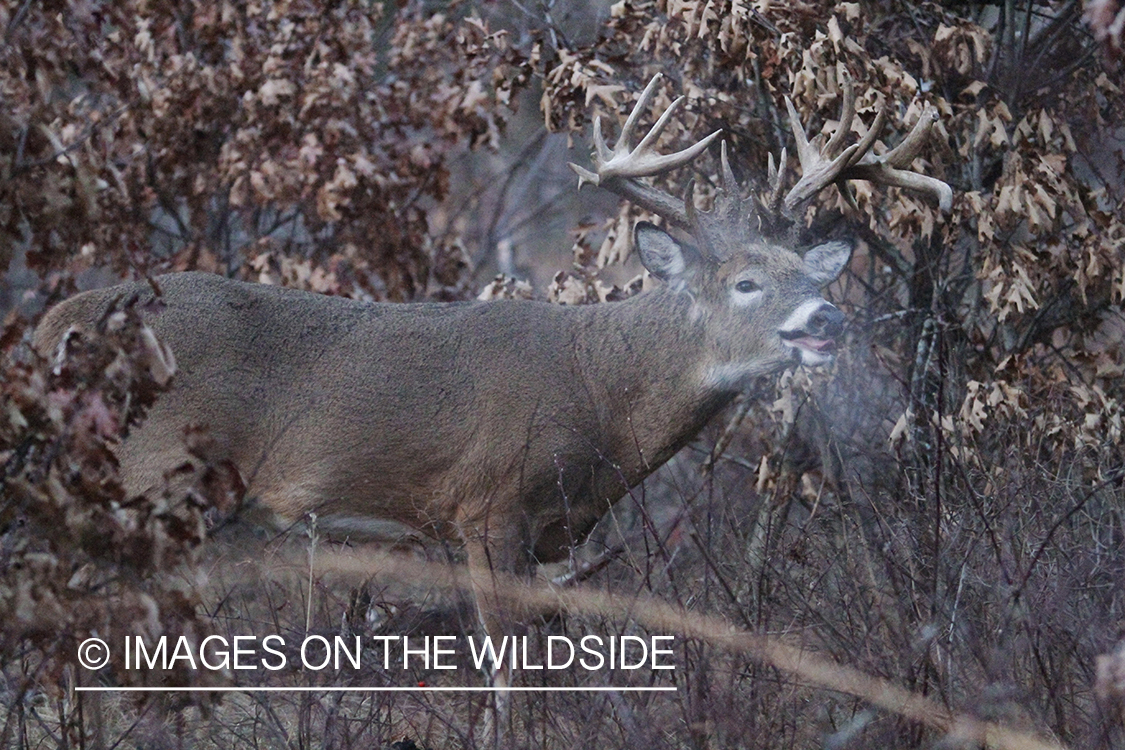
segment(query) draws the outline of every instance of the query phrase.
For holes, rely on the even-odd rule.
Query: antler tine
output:
[[[570,167],[579,175],[581,183],[587,181],[596,185],[613,178],[631,178],[657,175],[688,163],[701,154],[722,131],[717,130],[691,146],[671,154],[659,154],[654,151],[654,145],[672,116],[684,102],[683,95],[674,100],[636,147],[631,147],[629,143],[639,117],[651,97],[657,82],[663,77],[658,73],[647,86],[629,116],[613,149],[606,146],[600,125],[600,118],[595,118],[594,132],[596,173],[571,163]]]
[[[848,165],[841,173],[836,181],[837,188],[851,209],[858,210],[858,206],[847,184],[849,170],[857,163],[866,158],[885,126],[887,115],[887,108],[882,107],[868,131],[858,144],[852,159]]]
[[[849,166],[857,163],[870,152],[875,142],[881,134],[886,123],[887,117],[887,107],[885,106],[879,110],[874,121],[868,131],[856,146],[858,147],[855,155],[849,163]]]
[[[852,79],[846,68],[840,63],[837,70],[837,77],[843,87],[843,102],[839,126],[826,145],[824,151],[826,155],[830,156],[838,151],[850,131],[855,114],[854,99],[854,88]]]
[[[615,146],[611,149],[607,146],[600,126],[600,119],[595,119],[593,134],[595,149],[593,156],[595,167],[593,171],[571,163],[570,167],[579,177],[579,188],[587,181],[595,185],[603,185],[643,207],[684,228],[689,228],[690,224],[685,207],[668,194],[637,181],[638,178],[658,175],[689,163],[700,155],[722,131],[718,130],[692,145],[672,154],[660,154],[653,148],[671,118],[683,104],[684,96],[677,97],[635,147],[630,146],[640,116],[649,103],[662,76],[658,72],[643,91],[625,123]]]
[[[952,206],[952,188],[945,182],[912,170],[911,166],[937,119],[937,112],[931,107],[927,107],[910,133],[896,148],[884,155],[876,157],[869,155],[857,163],[850,166],[843,175],[841,179],[863,179],[878,183],[895,186],[931,195],[937,200],[941,211],[948,213]]]
[[[658,83],[663,79],[663,74],[657,72],[646,86],[626,120],[617,143],[617,150],[631,140],[633,130],[642,112],[646,109]],[[658,134],[663,128],[664,117],[650,131],[649,136],[654,130]],[[666,113],[675,109],[679,103],[680,97],[671,105]]]
[[[734,193],[738,191],[739,187],[729,163],[727,142],[725,140],[721,142],[720,157],[720,188],[729,193]]]
[[[941,180],[912,171],[910,166],[920,151],[936,119],[936,113],[928,107],[919,121],[900,145],[885,155],[875,156],[870,153],[887,120],[887,108],[883,107],[860,142],[844,149],[840,154],[833,156],[854,118],[854,92],[850,77],[841,69],[844,92],[843,109],[840,126],[822,150],[818,151],[805,134],[791,100],[786,98],[789,118],[796,142],[803,175],[784,198],[784,207],[790,211],[831,183],[836,183],[848,204],[854,208],[855,202],[846,184],[847,180],[860,179],[900,187],[934,196],[943,212],[950,212],[952,203],[952,188]],[[773,186],[769,206],[776,211],[779,180]],[[771,180],[775,177],[771,168]]]
[[[903,141],[896,147],[884,156],[883,160],[890,166],[897,169],[909,169],[914,159],[919,155],[921,148],[929,136],[931,129],[936,123],[938,118],[937,111],[931,106],[927,106],[918,121]]]
[[[785,197],[784,202],[785,207],[790,210],[799,204],[809,199],[826,186],[836,182],[842,172],[858,158],[856,155],[862,144],[852,144],[833,159],[826,153],[819,152],[808,140],[791,99],[785,98],[790,123],[796,142],[799,160],[802,167],[802,176]]]
[[[790,97],[786,96],[785,101],[789,121],[797,147],[798,158],[802,165],[816,157],[816,151],[811,146],[792,101]]]
[[[606,161],[612,158],[613,153],[606,144],[603,132],[601,126],[601,115],[596,115],[592,126],[593,132],[593,136],[597,158]]]
[[[631,170],[620,172],[624,176],[647,176],[659,174],[690,162],[706,149],[713,140],[721,134],[721,130],[715,131],[691,146],[673,154],[661,155],[650,154],[653,145],[665,127],[668,120],[685,99],[681,96],[675,99],[634,150],[626,155],[631,158],[635,155],[644,158],[635,160],[636,164]],[[628,147],[622,148],[623,140],[618,143],[623,153]]]
[[[787,164],[787,149],[783,147],[781,151],[779,164],[775,165],[773,153],[769,153],[767,162],[768,192],[764,204],[770,212],[776,213],[780,205]]]

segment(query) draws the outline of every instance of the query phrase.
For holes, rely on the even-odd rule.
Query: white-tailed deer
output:
[[[574,167],[581,177],[626,197],[694,237],[687,245],[650,223],[637,224],[634,241],[644,266],[664,284],[621,302],[572,307],[525,301],[437,304],[377,304],[235,281],[211,274],[185,273],[159,277],[166,308],[150,324],[179,362],[172,389],[158,400],[147,421],[120,446],[121,471],[131,494],[160,485],[165,471],[189,459],[182,440],[186,424],[203,424],[242,473],[249,493],[285,527],[315,512],[319,530],[361,538],[404,526],[465,544],[485,627],[498,627],[498,611],[488,599],[487,569],[526,574],[536,562],[558,561],[616,501],[677,452],[754,377],[799,362],[815,366],[829,362],[844,318],[818,291],[845,268],[851,249],[847,242],[830,241],[801,254],[761,237],[758,227],[780,211],[790,211],[828,185],[852,179],[874,180],[932,193],[946,209],[952,193],[943,182],[908,171],[933,121],[929,110],[899,147],[879,158],[869,153],[884,121],[881,113],[861,143],[842,148],[854,115],[851,85],[845,85],[844,114],[838,130],[822,149],[808,143],[791,104],[788,108],[804,176],[783,196],[785,157],[773,168],[764,194],[743,198],[722,149],[720,185],[712,212],[696,211],[690,194],[682,201],[638,180],[685,165],[702,152],[718,133],[676,154],[658,155],[652,146],[680,103],[678,99],[634,149],[630,145],[638,118],[658,83],[648,85],[611,151],[595,123],[594,170]],[[79,294],[50,310],[37,331],[37,346],[45,355],[64,356],[67,330],[91,326],[126,295],[152,296],[148,283],[138,283]]]

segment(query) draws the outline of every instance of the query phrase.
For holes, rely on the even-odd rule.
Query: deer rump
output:
[[[529,554],[516,554],[510,568],[562,560],[613,503],[689,441],[736,391],[691,394],[691,374],[654,370],[652,334],[689,364],[692,333],[660,322],[676,308],[687,318],[689,299],[659,288],[619,303],[578,307],[523,301],[411,304],[369,303],[237,281],[205,273],[179,273],[158,278],[166,309],[145,319],[175,356],[178,368],[170,391],[160,396],[148,417],[117,449],[128,494],[162,489],[166,472],[188,460],[183,433],[188,426],[206,426],[221,455],[239,467],[249,498],[276,528],[286,528],[316,512],[318,529],[355,539],[387,539],[405,527],[442,539],[463,539],[470,533]],[[142,304],[155,294],[146,282],[81,293],[50,310],[36,334],[37,349],[51,357],[70,328],[92,328],[119,300],[136,295]]]

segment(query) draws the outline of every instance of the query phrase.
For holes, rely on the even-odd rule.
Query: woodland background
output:
[[[585,585],[626,597],[651,595],[702,616],[715,615],[928,696],[949,711],[1033,733],[1073,748],[1125,744],[1125,490],[1122,463],[1125,206],[1124,12],[1117,2],[771,2],[767,0],[466,0],[462,2],[3,0],[0,12],[0,311],[0,403],[0,742],[15,747],[266,747],[479,746],[480,697],[317,694],[194,696],[184,702],[79,697],[74,649],[87,636],[236,633],[264,624],[271,633],[371,628],[402,634],[471,626],[454,602],[428,608],[391,580],[352,598],[342,580],[269,563],[225,565],[222,539],[241,494],[238,474],[211,455],[205,430],[184,435],[201,462],[186,494],[125,498],[108,451],[167,385],[159,354],[135,308],[108,321],[57,369],[30,353],[29,334],[44,307],[82,288],[187,268],[365,299],[399,301],[538,296],[569,304],[599,303],[640,271],[627,242],[638,211],[588,187],[579,194],[565,161],[587,162],[589,123],[597,112],[615,128],[655,71],[668,76],[655,111],[683,92],[688,104],[663,137],[669,151],[722,127],[740,179],[761,180],[768,155],[793,144],[781,98],[790,94],[809,132],[832,132],[840,105],[839,67],[858,81],[858,133],[884,103],[891,117],[878,151],[896,145],[928,103],[942,116],[921,167],[955,187],[950,216],[916,196],[856,182],[856,211],[831,188],[810,208],[800,240],[847,235],[859,243],[848,272],[827,293],[848,315],[846,342],[831,369],[790,371],[761,383],[723,420],[620,505],[624,535],[598,534],[615,559]],[[699,638],[683,642],[674,695],[611,694],[514,697],[515,734],[526,747],[761,747],[968,746],[977,743],[842,692],[824,690],[773,665]],[[644,621],[579,611],[540,627],[573,633],[644,632]],[[141,675],[106,670],[102,683],[230,681],[229,675]],[[700,200],[706,202],[718,168],[716,149],[697,165]],[[726,444],[705,477],[699,469],[720,439]],[[562,686],[590,678],[570,673],[541,678]],[[355,685],[391,680],[372,665]],[[296,540],[312,559],[318,539]],[[665,186],[682,192],[688,173]]]

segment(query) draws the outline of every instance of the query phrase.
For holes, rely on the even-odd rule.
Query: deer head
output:
[[[725,141],[721,150],[719,185],[711,212],[696,210],[691,183],[682,201],[639,180],[643,177],[658,175],[693,161],[719,136],[719,130],[678,153],[661,155],[653,147],[674,112],[682,105],[683,96],[674,101],[635,148],[630,145],[639,115],[649,102],[662,75],[657,74],[648,85],[627,120],[614,149],[606,145],[599,118],[594,121],[594,171],[571,164],[580,181],[601,185],[663,218],[669,225],[689,233],[691,242],[682,242],[650,222],[637,223],[633,242],[646,269],[672,289],[693,299],[692,316],[705,318],[715,360],[706,371],[713,385],[737,386],[748,377],[773,370],[795,360],[810,366],[830,362],[843,324],[843,313],[822,298],[819,290],[840,275],[850,258],[851,244],[841,240],[828,241],[799,254],[786,243],[770,238],[792,221],[795,210],[830,184],[837,184],[849,204],[854,204],[846,181],[864,179],[934,194],[943,210],[950,208],[953,191],[943,182],[909,170],[936,118],[928,108],[908,137],[895,149],[881,157],[869,153],[886,120],[882,110],[861,142],[843,147],[855,115],[853,86],[841,68],[844,98],[840,126],[824,146],[820,136],[810,144],[790,99],[786,103],[803,175],[783,197],[786,162],[784,149],[777,167],[770,155],[767,188],[763,193],[744,195],[730,168]]]

